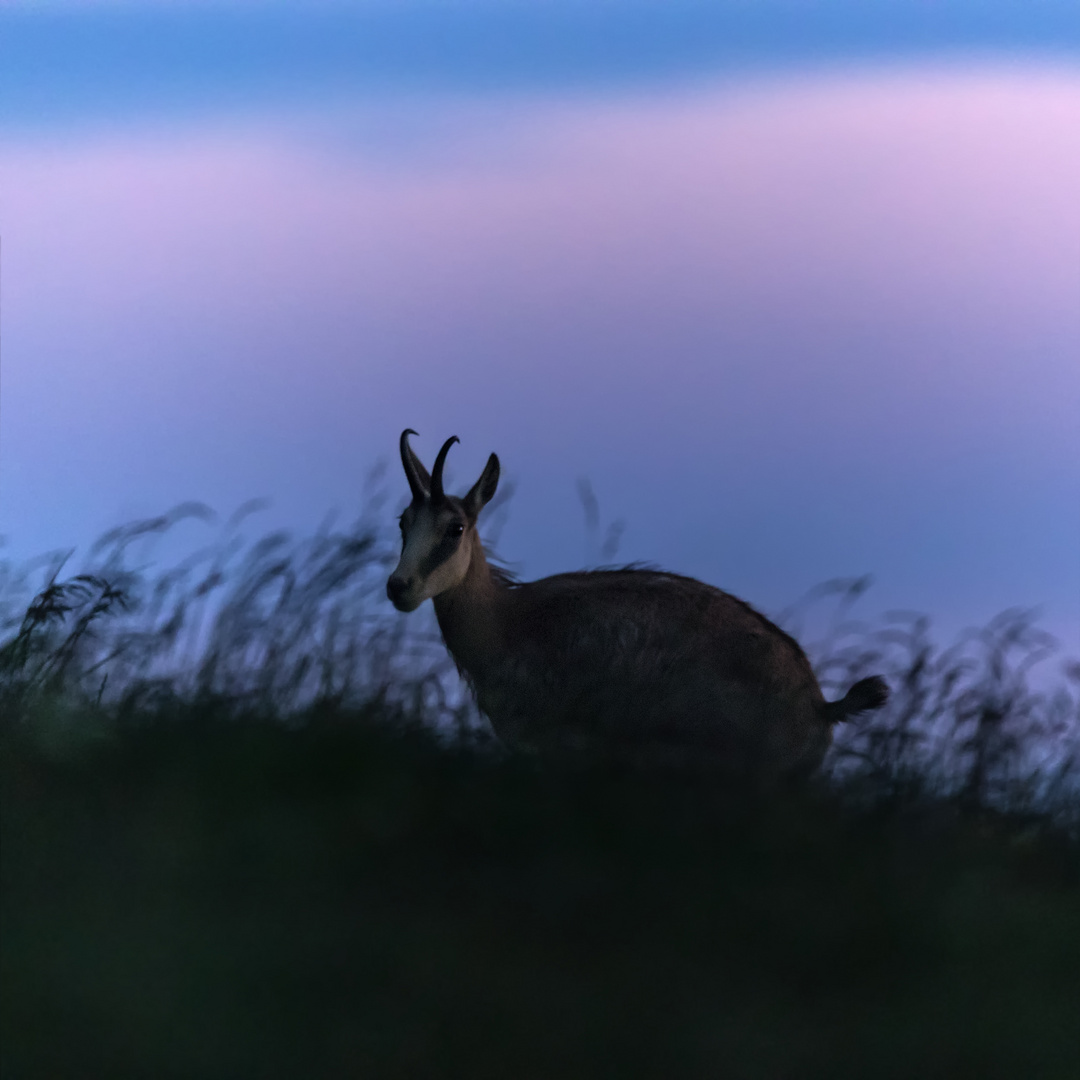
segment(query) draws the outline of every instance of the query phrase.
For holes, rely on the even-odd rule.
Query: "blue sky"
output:
[[[387,457],[391,493],[405,496],[394,454],[400,428],[416,427],[423,457],[456,432],[450,470],[464,487],[495,449],[518,489],[500,550],[530,577],[576,567],[587,557],[575,480],[590,476],[605,518],[627,521],[620,558],[648,560],[713,581],[774,613],[825,577],[874,573],[868,609],[923,608],[951,628],[985,620],[1007,605],[1038,605],[1075,651],[1080,634],[1080,7],[1074,3],[573,3],[226,4],[10,3],[0,9],[0,229],[3,245],[0,528],[17,554],[80,543],[118,521],[197,497],[226,512],[253,495],[274,497],[265,523],[311,529],[329,507],[354,508],[370,464]]]
[[[53,120],[109,120],[179,111],[290,104],[358,93],[574,91],[638,87],[642,84],[850,62],[893,63],[914,58],[1034,55],[1075,59],[1080,46],[1080,7],[1072,0],[623,0],[389,0],[353,3],[209,2],[8,2],[0,13],[0,123],[32,125]]]

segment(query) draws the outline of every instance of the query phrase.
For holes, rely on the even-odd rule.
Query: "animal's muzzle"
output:
[[[392,575],[387,582],[387,594],[393,605],[401,610],[406,610],[405,601],[413,585],[412,580]]]

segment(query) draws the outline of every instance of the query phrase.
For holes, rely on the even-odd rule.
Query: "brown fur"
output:
[[[431,590],[443,639],[500,740],[553,755],[613,756],[634,762],[702,766],[765,779],[809,773],[819,765],[831,741],[833,725],[855,712],[883,705],[888,690],[881,679],[862,680],[840,702],[826,703],[808,660],[796,641],[745,602],[695,579],[657,570],[630,568],[564,574],[519,584],[489,565],[475,527],[475,516],[494,493],[499,464],[493,454],[482,478],[463,501],[447,496],[425,508],[423,490],[405,517],[428,523],[431,550],[446,551],[445,523],[461,518],[466,528],[445,567],[464,568],[457,579],[444,567],[437,590]],[[409,548],[408,523],[402,563],[387,585],[392,598],[405,611],[417,606],[426,588],[418,573],[406,578],[402,568],[426,565]]]

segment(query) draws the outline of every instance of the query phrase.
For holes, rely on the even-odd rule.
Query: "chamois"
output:
[[[501,467],[492,453],[477,483],[461,499],[443,492],[443,467],[456,435],[442,444],[430,475],[410,446],[408,428],[400,436],[400,454],[413,499],[400,518],[403,552],[386,588],[395,608],[408,613],[431,597],[445,644],[501,742],[555,756],[611,757],[644,765],[697,766],[765,780],[808,775],[821,764],[836,724],[862,711],[880,708],[888,697],[888,686],[878,675],[858,681],[839,701],[826,702],[808,660],[799,643],[742,600],[690,577],[635,567],[566,573],[523,584],[488,563],[476,526],[479,513],[495,494]]]

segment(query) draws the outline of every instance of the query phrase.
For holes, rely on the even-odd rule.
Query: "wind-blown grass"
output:
[[[89,710],[99,723],[136,720],[159,712],[214,711],[297,724],[310,716],[376,710],[391,722],[427,725],[435,730],[482,739],[486,730],[445,652],[430,613],[401,618],[384,599],[385,580],[397,557],[397,540],[380,522],[381,500],[372,494],[365,515],[342,529],[329,518],[313,536],[297,539],[281,531],[247,542],[240,531],[261,504],[247,503],[221,527],[215,540],[161,569],[147,560],[153,542],[187,518],[213,519],[200,504],[183,504],[168,513],[111,530],[94,545],[80,573],[62,577],[72,555],[57,554],[25,567],[0,566],[0,708],[9,719],[42,710],[82,725]],[[1080,662],[1062,663],[1058,684],[1029,679],[1034,668],[1059,658],[1056,642],[1037,626],[1032,611],[1010,610],[944,648],[935,644],[926,615],[892,612],[875,625],[851,616],[870,579],[825,582],[777,618],[805,644],[826,694],[838,695],[864,674],[883,673],[893,691],[887,709],[841,728],[826,771],[833,782],[869,798],[944,797],[998,810],[1069,813],[1080,791]],[[595,497],[583,481],[587,529],[595,533],[599,521]],[[44,586],[31,598],[33,572],[45,574]]]
[[[824,690],[840,693],[856,679],[873,672],[884,675],[893,693],[887,708],[839,729],[829,768],[833,779],[874,799],[950,798],[969,806],[1021,813],[1055,812],[1075,823],[1080,797],[1080,662],[1062,657],[1057,640],[1037,626],[1035,610],[1008,609],[980,628],[968,630],[945,648],[934,643],[929,616],[910,612],[889,612],[877,625],[851,618],[851,609],[870,585],[869,577],[831,581],[819,586],[780,617],[800,637],[808,607],[832,601],[833,613],[820,637],[804,641]],[[1057,680],[1040,667],[1058,667]]]
[[[451,666],[429,620],[405,624],[383,600],[386,576],[395,556],[386,536],[366,518],[338,530],[330,519],[311,537],[296,539],[280,531],[246,543],[239,528],[258,504],[246,505],[225,524],[216,540],[162,569],[136,561],[148,544],[188,517],[210,518],[208,509],[188,503],[164,515],[111,530],[96,543],[82,572],[62,578],[71,554],[54,555],[45,562],[46,583],[20,615],[32,568],[5,567],[0,622],[9,639],[0,647],[0,698],[6,715],[29,715],[45,700],[52,709],[126,722],[167,710],[209,710],[296,723],[307,711],[346,711],[377,702],[388,718],[461,726],[470,715],[470,705],[447,676]]]

